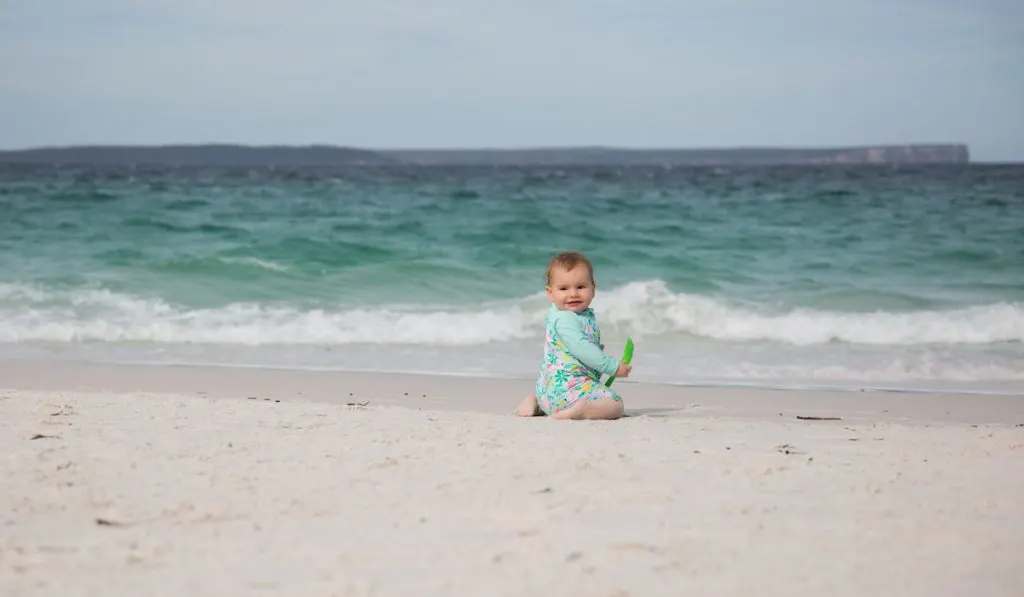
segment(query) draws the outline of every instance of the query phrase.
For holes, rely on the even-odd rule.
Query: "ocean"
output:
[[[608,352],[619,355],[627,335],[636,341],[633,380],[695,385],[979,392],[1024,392],[1024,166],[971,165],[896,167],[471,167],[205,168],[0,165],[0,358],[50,361],[179,364],[401,372],[534,378],[541,354],[546,301],[542,281],[547,260],[560,250],[583,250],[595,263],[598,294],[594,303]]]

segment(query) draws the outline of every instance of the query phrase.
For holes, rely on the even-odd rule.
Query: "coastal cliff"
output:
[[[608,147],[584,147],[517,149],[391,150],[380,152],[402,162],[426,165],[639,165],[696,166],[762,165],[869,164],[963,164],[969,162],[969,150],[965,144],[935,144],[931,145],[909,145],[798,149],[772,148],[680,149],[628,149]]]
[[[79,146],[0,151],[0,163],[113,165],[118,164],[156,164],[176,166],[225,166],[254,167],[413,165],[556,166],[627,166],[631,165],[668,166],[815,165],[964,164],[969,162],[969,148],[962,144],[907,145],[824,148],[632,149],[608,147],[575,147],[519,149],[404,149],[372,150],[322,145],[306,146],[254,146],[212,144],[206,145],[132,146]]]
[[[857,148],[846,150],[838,150],[834,156],[823,156],[817,163],[862,164],[918,164],[969,163],[969,151],[967,145],[916,145],[914,146],[898,146]]]

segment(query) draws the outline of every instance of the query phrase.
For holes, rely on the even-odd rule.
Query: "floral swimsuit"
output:
[[[569,408],[583,400],[591,401],[607,398],[617,401],[621,399],[615,392],[599,383],[602,374],[613,375],[619,366],[619,360],[604,354],[601,347],[600,332],[593,310],[588,309],[578,314],[569,310],[561,310],[553,305],[545,320],[545,344],[543,360],[536,386],[537,403],[542,411],[549,415]]]

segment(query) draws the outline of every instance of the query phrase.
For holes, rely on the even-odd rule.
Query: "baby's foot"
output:
[[[531,395],[523,399],[523,400],[515,410],[515,415],[523,417],[528,417],[539,416],[541,413],[535,395]]]

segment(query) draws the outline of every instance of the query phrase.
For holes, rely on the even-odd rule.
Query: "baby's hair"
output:
[[[592,284],[594,281],[593,266],[589,259],[580,252],[570,251],[558,254],[549,261],[545,276],[546,284],[550,286],[552,268],[558,267],[566,271],[570,271],[576,267],[582,265],[586,267],[589,273]]]

